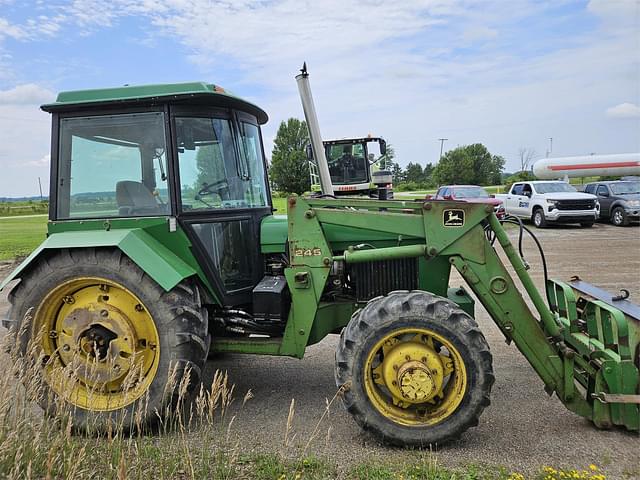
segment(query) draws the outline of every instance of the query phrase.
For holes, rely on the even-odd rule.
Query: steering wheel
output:
[[[202,184],[202,188],[196,193],[199,197],[216,193],[223,188],[228,186],[227,181],[225,180],[219,180],[221,181],[214,182],[210,184],[206,183],[206,182]]]

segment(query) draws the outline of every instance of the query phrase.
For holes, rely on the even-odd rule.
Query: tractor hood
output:
[[[398,236],[390,233],[360,228],[334,225],[327,224],[322,227],[326,237],[331,246],[334,251],[342,251],[352,245],[364,243],[375,243],[377,247],[388,246],[396,246],[398,243]],[[263,218],[261,225],[261,233],[260,237],[261,251],[263,254],[274,253],[286,253],[286,247],[288,236],[288,223],[286,215],[271,215]],[[411,237],[404,235],[403,239],[410,242]]]

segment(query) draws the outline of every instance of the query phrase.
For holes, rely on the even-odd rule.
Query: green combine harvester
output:
[[[333,196],[367,196],[375,199],[383,196],[385,200],[393,197],[392,188],[392,177],[386,154],[386,141],[380,137],[367,136],[360,138],[349,138],[322,141],[333,188]],[[311,192],[316,194],[322,191],[322,187],[318,170],[318,166],[313,156],[313,150],[309,144],[306,152],[309,164],[310,174]],[[378,157],[372,152],[378,149],[380,154]]]
[[[334,198],[326,158],[317,158],[324,198],[289,197],[286,216],[273,216],[260,128],[268,120],[265,111],[213,84],[185,83],[64,92],[42,109],[52,114],[50,213],[47,238],[0,286],[7,289],[12,309],[2,323],[14,332],[20,355],[35,355],[47,390],[41,405],[50,414],[59,399],[70,404],[76,428],[108,428],[115,418],[131,417],[138,403],[145,402],[146,423],[153,423],[177,398],[168,381],[188,378],[191,388],[196,388],[209,353],[217,352],[304,357],[306,348],[331,334],[341,335],[335,358],[335,381],[345,406],[360,426],[388,444],[419,446],[447,442],[476,424],[489,402],[494,376],[490,349],[474,318],[474,300],[464,288],[449,286],[451,270],[457,270],[509,342],[513,341],[543,381],[547,392],[555,395],[569,409],[604,429],[615,426],[638,432],[640,425],[640,308],[576,279],[570,283],[548,280],[543,294],[536,289],[519,252],[511,243],[491,205],[450,201],[416,201]],[[305,69],[297,78],[315,152],[323,149]],[[496,251],[501,249],[519,281],[518,285]]]

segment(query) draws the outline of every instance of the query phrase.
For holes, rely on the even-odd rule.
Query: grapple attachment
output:
[[[579,412],[591,419],[596,426],[603,428],[618,425],[636,431],[640,429],[640,307],[627,300],[628,292],[615,296],[575,277],[568,283],[552,280],[548,280],[547,289],[551,310],[557,315],[557,319],[562,326],[562,335],[566,349],[563,355],[564,373],[564,388],[562,401],[566,404],[573,403],[574,397],[579,395],[587,404],[587,411]]]

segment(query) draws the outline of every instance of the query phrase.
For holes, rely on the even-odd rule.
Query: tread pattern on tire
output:
[[[208,355],[210,340],[207,309],[202,306],[198,282],[192,278],[185,279],[168,292],[160,286],[119,249],[107,248],[83,248],[79,249],[64,249],[46,252],[21,275],[21,282],[7,295],[10,304],[9,317],[14,331],[19,332],[24,317],[29,308],[34,307],[38,298],[42,299],[53,287],[68,278],[83,276],[109,277],[134,292],[153,314],[161,345],[158,371],[149,389],[149,409],[147,423],[151,424],[157,421],[156,411],[163,412],[167,406],[176,400],[174,391],[168,398],[164,389],[169,369],[175,369],[177,384],[189,370],[189,390],[193,390],[201,381],[201,373]],[[17,340],[17,354],[25,355],[30,332],[23,328],[25,335]],[[80,413],[75,423],[81,429],[88,414],[83,409],[75,408]],[[48,406],[42,405],[47,412]]]
[[[373,299],[363,308],[355,312],[350,322],[343,330],[336,353],[335,377],[338,388],[343,388],[342,400],[347,410],[364,430],[371,432],[385,443],[400,446],[425,446],[444,443],[456,439],[469,428],[478,425],[479,416],[490,403],[490,393],[494,380],[490,349],[475,320],[449,300],[424,291],[394,291],[386,296]],[[355,377],[362,377],[362,367],[367,353],[361,349],[368,338],[376,331],[397,323],[402,316],[407,314],[420,315],[437,323],[445,324],[460,337],[467,339],[468,353],[474,357],[474,361],[479,367],[473,378],[469,375],[469,384],[462,403],[451,416],[439,423],[428,427],[403,427],[382,416],[369,401],[364,390]]]

